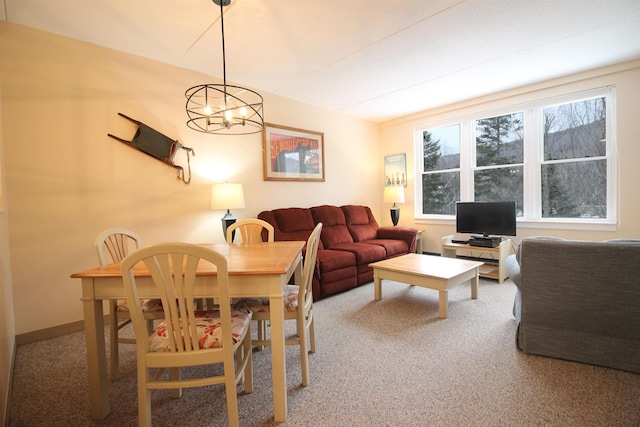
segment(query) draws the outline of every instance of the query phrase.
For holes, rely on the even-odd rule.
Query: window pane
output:
[[[512,167],[476,170],[474,173],[474,201],[516,201],[516,216],[523,216],[523,169],[520,165],[516,167]]]
[[[483,119],[476,121],[476,166],[483,166],[520,163],[523,163],[523,138],[522,134],[523,126],[523,112]]]
[[[442,170],[460,168],[460,125],[456,124],[451,126],[432,129],[423,132],[423,141],[424,171]]]
[[[423,198],[423,214],[455,215],[455,205],[456,201],[460,200],[460,172],[447,172],[423,174],[422,178]]]
[[[542,165],[542,217],[569,218],[607,218],[606,178],[606,160],[593,160]]]
[[[582,101],[544,108],[544,160],[551,160],[606,156],[606,108],[605,97]]]

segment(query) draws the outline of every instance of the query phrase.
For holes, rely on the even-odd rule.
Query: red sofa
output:
[[[270,223],[274,228],[274,237],[276,241],[307,240],[317,223],[323,223],[313,282],[313,290],[314,300],[318,300],[333,294],[350,289],[373,280],[373,269],[367,265],[373,262],[409,253],[415,252],[418,229],[403,227],[379,227],[369,207],[356,205],[337,206],[323,205],[309,208],[285,208],[261,212],[257,217]]]

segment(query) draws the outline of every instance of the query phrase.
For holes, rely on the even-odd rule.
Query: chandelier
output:
[[[223,84],[204,84],[191,87],[185,93],[186,99],[186,112],[189,118],[186,125],[194,130],[208,134],[243,135],[261,132],[264,127],[263,108],[263,99],[261,95],[250,89],[227,84],[226,77],[226,68],[223,7],[230,4],[232,0],[211,0],[220,7],[222,40]]]

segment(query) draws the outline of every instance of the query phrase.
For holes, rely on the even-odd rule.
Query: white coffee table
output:
[[[409,254],[369,264],[374,269],[374,291],[375,301],[382,300],[382,279],[392,280],[439,291],[439,318],[447,318],[448,300],[448,290],[469,280],[471,281],[471,299],[477,299],[478,295],[479,268],[484,263],[475,261],[437,256],[414,254]]]

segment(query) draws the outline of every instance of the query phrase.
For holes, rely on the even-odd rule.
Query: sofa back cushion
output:
[[[352,243],[353,239],[347,227],[344,213],[340,207],[327,205],[323,205],[310,208],[313,219],[316,224],[322,222],[323,226],[321,236],[321,240],[325,249],[329,249],[333,246],[342,243]]]
[[[358,242],[376,239],[378,237],[377,232],[379,227],[369,207],[357,205],[346,205],[341,207],[345,217],[347,227],[352,237],[354,242]]]
[[[270,211],[264,211],[259,214],[258,218],[266,221],[274,226],[274,241],[293,241],[295,240],[306,241],[315,227],[313,218],[309,209],[305,208],[283,208]]]

